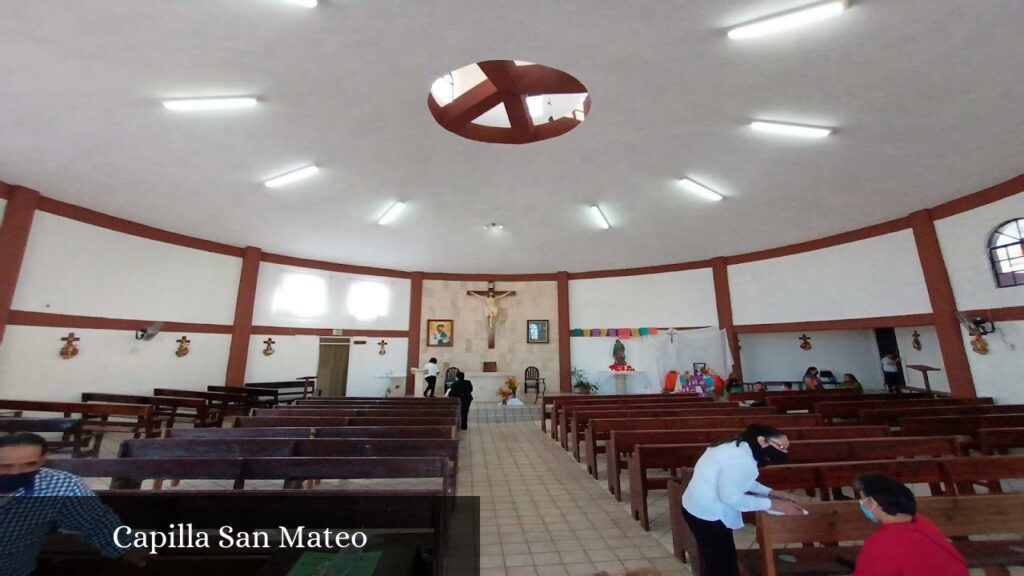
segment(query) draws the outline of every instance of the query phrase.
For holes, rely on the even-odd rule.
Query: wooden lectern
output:
[[[940,368],[933,367],[925,365],[908,365],[907,368],[919,371],[922,375],[926,391],[930,394],[932,391],[930,385],[929,377],[928,373],[931,371],[941,371]]]

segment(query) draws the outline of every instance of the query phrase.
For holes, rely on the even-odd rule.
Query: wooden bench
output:
[[[979,429],[975,435],[977,449],[988,455],[999,454],[1004,454],[1013,449],[1024,448],[1024,427],[1017,428],[987,428]]]
[[[569,439],[571,435],[572,423],[577,413],[582,412],[609,411],[674,410],[704,410],[733,409],[742,407],[737,403],[731,402],[694,402],[686,398],[681,400],[669,398],[665,402],[651,401],[640,402],[596,404],[588,403],[575,403],[559,407],[558,416],[558,439],[563,449],[569,450]],[[585,427],[580,427],[578,430],[581,435]]]
[[[598,446],[598,441],[607,441],[611,430],[618,428],[622,422],[636,422],[622,429],[648,430],[711,429],[734,429],[738,426],[745,426],[757,422],[779,427],[808,427],[821,425],[821,419],[817,415],[811,414],[781,415],[760,413],[764,409],[742,408],[746,412],[729,416],[715,416],[704,413],[700,415],[679,414],[667,417],[646,415],[629,417],[620,412],[615,417],[591,419],[583,436],[584,451],[588,454],[587,462],[596,470],[596,454],[605,452],[606,446]],[[578,461],[580,452],[579,443],[574,443],[573,451]],[[593,459],[588,455],[594,454]]]
[[[745,574],[771,576],[782,574],[850,574],[860,547],[829,544],[813,547],[785,548],[784,553],[797,559],[795,563],[778,561],[778,548],[788,545],[862,541],[875,532],[877,526],[865,520],[857,502],[825,502],[806,504],[809,514],[796,516],[778,516],[759,511],[757,518],[759,548],[739,551],[740,563]],[[917,499],[918,513],[930,519],[957,547],[971,568],[986,568],[1024,565],[1024,541],[1018,535],[1024,531],[1024,494],[985,496],[968,496]],[[1010,540],[966,540],[971,536],[1001,535],[1009,533],[1019,534]]]
[[[273,407],[279,403],[279,391],[275,389],[266,388],[210,385],[206,387],[208,392],[215,392],[235,394],[243,394],[250,397],[253,406]]]
[[[153,392],[154,396],[164,396],[182,398],[196,398],[205,400],[211,409],[220,413],[222,422],[228,416],[248,415],[254,406],[251,397],[245,394],[237,393],[215,392],[166,388],[155,388]]]
[[[892,408],[895,402],[897,408],[902,408],[956,406],[990,405],[994,403],[992,398],[940,398],[895,400],[889,398],[880,400],[856,401],[837,401],[816,403],[814,411],[830,422],[836,422],[842,420],[857,420],[860,411]],[[888,395],[896,398],[902,395]]]
[[[915,417],[901,418],[899,422],[902,435],[925,435],[958,434],[975,435],[980,430],[986,428],[1019,428],[1024,427],[1024,412],[1015,414]]]
[[[802,396],[811,395],[822,396],[831,398],[836,396],[859,395],[863,392],[855,388],[831,388],[820,390],[804,390],[796,389],[792,390],[762,391],[757,391],[733,392],[727,394],[727,399],[731,401],[748,402],[748,401],[763,402],[771,398],[780,398],[792,396]]]
[[[243,388],[254,388],[275,390],[277,393],[276,403],[287,402],[292,402],[301,399],[307,399],[321,392],[315,388],[315,382],[311,379],[304,378],[291,381],[265,382],[259,382],[245,383]]]
[[[884,401],[888,404],[901,405],[902,401],[928,399],[924,394],[901,394],[877,393],[850,395],[841,395],[818,393],[811,392],[800,395],[790,395],[778,397],[767,395],[766,402],[768,406],[776,407],[782,413],[797,411],[814,411],[817,404],[825,402],[839,402],[854,401],[858,402],[869,401]]]
[[[622,500],[621,471],[628,465],[627,459],[637,444],[711,444],[737,437],[741,429],[638,430],[617,428],[610,431],[606,447],[606,474],[609,491],[620,501]],[[889,432],[887,428],[882,426],[835,426],[831,427],[787,428],[785,431],[790,440],[811,440],[873,438],[887,437]],[[596,454],[592,463],[596,469]]]
[[[196,427],[221,426],[220,414],[211,411],[204,400],[192,398],[181,398],[171,397],[86,392],[82,394],[82,402],[122,403],[127,404],[151,404],[154,408],[154,417],[162,423],[164,428],[172,428],[178,419],[190,421]]]
[[[993,404],[989,405],[900,408],[891,408],[875,410],[864,410],[859,413],[859,423],[867,425],[885,425],[898,428],[900,419],[904,417],[918,417],[941,416],[974,415],[1003,414],[1024,413],[1024,405],[1016,404]]]
[[[551,435],[552,439],[563,441],[559,431],[561,422],[568,422],[560,416],[566,406],[584,405],[596,408],[603,407],[623,407],[635,404],[646,404],[663,401],[666,406],[680,404],[698,404],[709,405],[714,403],[714,397],[700,397],[695,394],[681,394],[659,395],[646,395],[604,396],[578,395],[567,397],[556,397],[552,403],[551,424]],[[566,426],[562,426],[561,430],[567,430]]]
[[[460,415],[458,409],[454,407],[450,408],[366,408],[362,407],[346,408],[329,407],[305,409],[301,407],[284,407],[272,409],[255,409],[252,415],[258,417],[300,417],[304,416],[327,417],[376,416],[391,416],[456,417]]]
[[[962,446],[968,439],[964,437],[950,437],[887,438],[792,441],[790,445],[790,463],[785,466],[767,467],[763,470],[788,469],[795,464],[868,460],[876,461],[903,458],[956,456],[963,453]],[[628,460],[630,484],[631,507],[634,519],[640,521],[643,528],[649,531],[648,496],[651,490],[667,489],[668,477],[648,477],[648,471],[655,469],[677,469],[683,467],[692,468],[708,448],[707,443],[693,444],[653,445],[637,444]],[[763,484],[781,489],[787,489],[762,480]]]
[[[11,417],[9,418],[0,418],[0,433],[7,434],[23,432],[40,433],[61,433],[61,440],[47,440],[48,450],[52,452],[70,448],[73,457],[82,457],[87,449],[87,443],[83,440],[82,427],[82,420],[74,418],[35,418]]]
[[[318,428],[348,426],[393,426],[397,427],[406,426],[457,426],[457,419],[449,417],[354,417],[236,417],[234,427],[299,427]]]
[[[458,438],[452,426],[343,426],[341,427],[278,427],[262,428],[258,427],[194,429],[180,428],[165,430],[164,437],[169,438],[194,439],[203,438],[403,438],[448,439]]]
[[[352,405],[379,406],[393,406],[397,407],[408,406],[416,407],[439,406],[460,406],[460,400],[456,398],[441,397],[429,398],[402,397],[394,398],[343,397],[326,397],[324,398],[313,398],[302,400],[297,400],[290,405],[304,407],[328,406],[335,405],[343,406]]]
[[[154,409],[152,405],[72,402],[60,402],[17,400],[0,400],[0,409],[8,409],[29,412],[58,413],[67,419],[77,414],[82,423],[82,440],[87,446],[90,442],[92,447],[81,452],[81,456],[95,456],[99,454],[104,434],[110,432],[130,432],[136,437],[152,437],[158,434],[154,419]]]

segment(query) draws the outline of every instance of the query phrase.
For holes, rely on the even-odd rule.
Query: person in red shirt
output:
[[[879,525],[877,531],[866,539],[856,561],[854,576],[968,576],[969,571],[962,555],[932,522],[917,512],[916,500],[911,490],[901,483],[883,475],[873,474],[860,476],[857,484],[858,490],[865,496],[860,503],[861,509],[869,520]]]

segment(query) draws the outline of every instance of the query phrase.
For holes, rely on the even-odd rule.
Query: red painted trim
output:
[[[158,322],[157,320],[115,318],[73,315],[17,310],[11,310],[10,321],[11,325],[84,329],[115,330],[121,330],[134,331]],[[162,321],[162,330],[166,332],[173,332],[219,334],[229,334],[233,331],[230,325]]]
[[[263,253],[261,258],[262,262],[344,273],[400,278],[410,278],[410,273],[397,270],[353,265],[315,260],[268,253]]]
[[[326,337],[333,336],[343,337],[394,338],[408,338],[408,331],[402,330],[345,329],[341,329],[340,333],[336,333],[335,329],[327,328],[285,327],[260,325],[252,327],[252,335],[291,336],[322,336]]]
[[[770,249],[726,257],[727,265],[733,265],[788,256],[813,251],[893,233],[910,227],[908,219],[904,217],[874,225],[813,240]]]
[[[486,282],[490,281],[499,282],[518,282],[541,281],[557,281],[557,274],[553,273],[521,274],[487,274],[465,273],[423,273],[423,279],[433,281],[453,281]]]
[[[712,268],[719,328],[726,330],[726,332],[731,354],[733,358],[733,365],[727,368],[732,376],[742,381],[742,367],[738,337],[735,329],[731,301],[731,295],[728,276],[728,266],[724,257],[712,258]]]
[[[1014,195],[1024,191],[1024,173],[999,184],[941,204],[931,209],[932,218],[936,220],[945,218],[984,206]]]
[[[569,280],[591,279],[643,275],[692,270],[711,267],[711,260],[701,260],[697,261],[653,266],[621,269],[589,271],[573,273],[569,273]]]
[[[11,193],[10,188],[11,190],[11,185],[7,184],[6,182],[0,181],[0,199],[9,200]]]
[[[411,277],[411,282],[407,355],[407,371],[420,366],[420,328],[422,324],[422,312],[423,272],[412,272]],[[415,394],[415,376],[410,370],[406,376],[406,395],[411,396]]]
[[[559,359],[559,390],[563,393],[571,393],[571,356],[570,337],[571,333],[570,322],[569,287],[569,274],[563,271],[557,273],[557,326],[559,337],[558,353]]]
[[[34,216],[40,197],[38,192],[25,188],[1,186],[8,199],[0,232],[0,341],[1,343],[12,313],[11,307],[13,303],[18,281],[28,242]]]
[[[915,314],[907,315],[845,319],[764,324],[735,325],[736,334],[765,333],[796,332],[860,329],[869,329],[895,327],[905,327],[931,325],[935,322],[932,314]]]
[[[230,256],[241,257],[243,252],[241,248],[185,235],[145,225],[99,212],[79,206],[42,196],[39,202],[38,209],[44,212],[122,233],[194,249],[206,251]]]
[[[969,318],[980,317],[996,322],[1017,321],[1024,321],[1024,306],[1017,306],[1015,307],[1006,307],[987,309],[964,310],[960,313]]]
[[[674,327],[655,327],[660,331],[666,331],[670,329],[673,329],[677,331],[694,330],[707,328],[710,326],[678,326]],[[572,336],[570,328],[570,337],[580,338],[593,337],[586,333],[580,336]],[[611,336],[598,336],[601,337],[613,337]]]
[[[244,249],[242,267],[237,294],[235,312],[226,375],[225,385],[240,387],[244,385],[254,310],[259,269],[261,258],[261,249],[253,247],[248,247]]]
[[[928,210],[912,213],[909,218],[912,224],[915,240],[927,291],[933,312],[935,328],[951,393],[955,397],[976,398],[976,391],[958,319],[956,315],[958,311],[952,286],[943,257],[932,216]]]

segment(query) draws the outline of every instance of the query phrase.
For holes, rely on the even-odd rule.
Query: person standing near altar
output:
[[[423,394],[424,397],[435,397],[435,387],[439,371],[437,359],[432,357],[424,367],[424,371],[426,384]]]
[[[465,379],[465,374],[459,370],[456,376],[456,380],[449,389],[448,396],[455,398],[459,398],[461,403],[461,430],[468,430],[468,417],[470,405],[473,399],[472,393],[473,389],[472,383]]]

